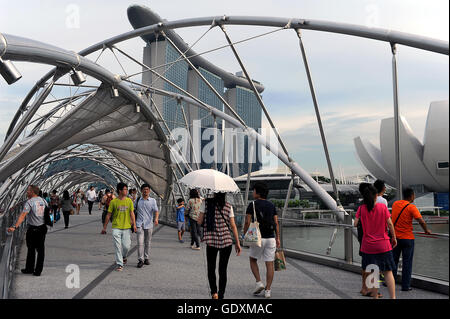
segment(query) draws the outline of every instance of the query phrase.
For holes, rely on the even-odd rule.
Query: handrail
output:
[[[17,255],[17,246],[21,243],[26,226],[26,222],[24,222],[13,233],[7,233],[2,255],[0,257],[0,299],[7,299],[9,292],[15,267]],[[7,212],[0,216],[0,225],[4,222],[6,227],[2,227],[2,230],[6,230],[17,218],[22,211],[23,203],[16,205]]]

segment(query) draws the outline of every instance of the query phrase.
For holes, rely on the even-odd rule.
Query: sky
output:
[[[12,1],[0,0],[0,32],[42,41],[72,51],[78,51],[107,38],[132,30],[126,11],[131,4],[146,5],[167,20],[223,15],[269,16],[324,20],[395,30],[447,41],[449,37],[449,2],[445,0],[302,0],[217,1],[205,0],[128,1],[124,0],[97,1],[53,0],[29,1]],[[367,172],[357,157],[353,142],[354,137],[361,136],[378,145],[380,121],[393,115],[392,76],[390,46],[386,43],[343,35],[304,30],[303,36],[332,160],[335,170],[341,168],[346,175],[361,174]],[[293,30],[285,30],[236,46],[252,78],[262,82],[266,88],[263,94],[264,101],[292,157],[307,171],[320,171],[327,176],[327,167],[297,38]],[[431,101],[448,100],[448,56],[398,46],[398,57],[400,110],[419,139],[423,140],[426,118]],[[11,87],[0,79],[0,139],[4,140],[4,135],[11,120],[24,97],[38,79],[49,70],[48,66],[21,62],[16,64],[24,77]],[[236,72],[240,69],[229,48],[203,56],[229,72]],[[225,44],[224,36],[217,28],[210,31],[194,48],[198,53]],[[226,28],[234,41],[273,30],[269,28],[230,26]],[[140,60],[144,43],[141,39],[132,39],[118,46]],[[193,44],[207,28],[207,26],[176,30],[188,44]],[[109,55],[98,62],[113,71],[121,72],[117,62]],[[126,61],[122,61],[128,73],[140,71],[138,67]],[[74,9],[78,12],[79,19],[73,20]],[[262,127],[269,127],[265,119]],[[96,56],[87,56],[95,60]]]

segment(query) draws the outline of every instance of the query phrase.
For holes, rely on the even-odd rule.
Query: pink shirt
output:
[[[392,250],[387,230],[387,220],[391,217],[389,211],[385,205],[380,203],[376,203],[372,211],[368,212],[366,205],[361,205],[358,209],[356,216],[362,224],[363,230],[363,237],[361,247],[361,252],[368,254],[377,254],[386,252]]]

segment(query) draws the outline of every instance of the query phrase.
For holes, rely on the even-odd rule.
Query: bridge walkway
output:
[[[151,254],[151,265],[137,269],[136,237],[132,236],[131,252],[123,272],[114,272],[114,252],[110,227],[107,235],[101,235],[101,212],[94,209],[93,215],[88,215],[87,210],[83,209],[80,214],[71,216],[70,227],[65,230],[63,220],[59,221],[46,237],[46,256],[44,269],[40,277],[21,274],[20,269],[24,267],[26,255],[26,245],[22,244],[14,276],[10,298],[20,299],[25,298],[66,299],[78,298],[99,299],[209,299],[209,290],[206,272],[206,256],[204,247],[199,251],[190,250],[190,234],[185,234],[185,244],[178,243],[176,229],[162,225],[157,226],[154,231]],[[272,290],[272,299],[333,299],[366,298],[359,294],[361,279],[357,274],[304,261],[288,258],[286,271],[276,272]],[[233,253],[230,259],[227,290],[225,297],[231,299],[260,299],[264,296],[253,297],[251,292],[254,287],[254,280],[249,267],[249,250],[244,248],[242,255],[238,257]],[[398,285],[397,294],[398,299],[426,299],[431,298],[448,299],[448,296],[417,289],[410,292],[401,292]],[[80,270],[80,288],[68,288],[66,284],[69,273],[65,271],[68,265],[77,265]],[[387,297],[387,290],[383,286],[380,291]],[[260,269],[264,279],[265,277],[263,266],[260,262]]]

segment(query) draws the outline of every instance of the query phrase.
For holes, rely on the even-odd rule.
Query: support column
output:
[[[287,211],[288,207],[289,201],[291,194],[294,182],[294,180],[295,176],[293,172],[291,172],[291,180],[289,185],[287,194],[286,198],[282,212],[281,217],[281,221],[279,222],[280,232],[280,238],[281,248],[284,248],[283,232],[283,228],[285,213]]]
[[[396,55],[397,51],[395,43],[391,43],[392,55],[392,62],[393,84],[393,88],[394,110],[394,126],[395,150],[396,172],[396,181],[397,195],[396,194],[397,201],[403,199],[402,188],[402,171],[401,164],[400,141],[400,121],[398,89],[398,83],[397,62]]]
[[[248,172],[247,176],[246,189],[244,202],[245,204],[245,209],[248,205],[248,201],[250,184],[251,180],[252,163],[253,157],[252,159],[253,153],[253,146],[254,148],[253,142],[250,146],[250,153],[248,157]],[[249,139],[248,137],[248,141],[250,142]]]

